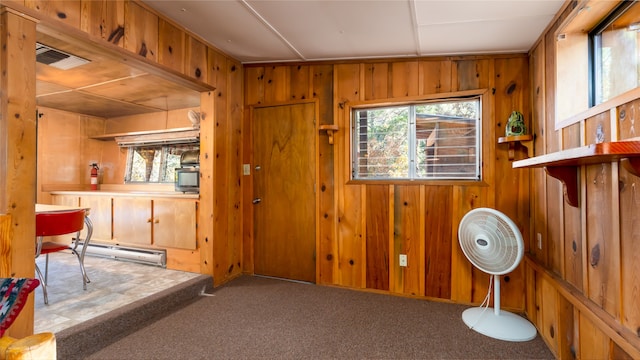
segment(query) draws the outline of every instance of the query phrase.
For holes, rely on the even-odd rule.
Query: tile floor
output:
[[[80,270],[77,259],[73,254],[61,252],[50,254],[49,267],[48,292],[49,304],[45,306],[41,286],[37,288],[35,294],[35,320],[34,329],[35,333],[48,331],[55,333],[67,328],[178,284],[198,276],[198,274],[164,269],[159,267],[86,255],[85,260],[85,267],[91,281],[87,286],[87,291],[83,290]],[[37,262],[44,276],[45,260],[43,255]]]

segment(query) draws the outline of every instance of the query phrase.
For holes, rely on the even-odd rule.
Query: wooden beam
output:
[[[215,152],[214,133],[215,135],[215,92],[211,91],[201,93],[201,103],[200,110],[201,114],[200,159],[200,198],[198,212],[198,216],[197,239],[200,252],[200,273],[213,276],[214,284],[218,285],[222,278],[219,273],[225,269],[218,269],[218,273],[216,273],[214,248],[215,236],[214,220],[215,218],[214,210],[215,198],[214,186],[215,172],[214,166]]]
[[[17,277],[33,277],[35,272],[35,205],[36,183],[36,137],[35,72],[34,65],[35,59],[36,25],[34,21],[1,7],[0,15],[0,80],[2,91],[0,95],[0,141],[3,145],[0,149],[0,212],[4,213],[12,219],[2,233],[2,258],[11,258],[2,268],[0,276]],[[9,335],[19,338],[33,334],[33,300],[30,300],[9,330]]]

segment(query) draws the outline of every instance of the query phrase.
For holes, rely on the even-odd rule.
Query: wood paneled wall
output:
[[[241,164],[251,161],[250,119],[243,117],[243,108],[256,104],[274,104],[312,98],[319,100],[319,125],[338,124],[334,146],[328,144],[326,132],[318,133],[319,154],[318,283],[421,297],[438,298],[464,303],[480,302],[486,292],[489,277],[470,266],[457,244],[457,225],[464,214],[474,207],[489,206],[504,212],[518,224],[528,244],[527,262],[503,280],[503,306],[526,311],[558,358],[640,358],[640,327],[638,249],[638,179],[616,163],[588,165],[580,169],[581,207],[575,208],[563,203],[560,183],[540,170],[512,169],[505,146],[496,144],[511,110],[521,110],[534,137],[536,156],[593,142],[595,132],[603,131],[609,141],[637,137],[634,126],[640,104],[637,99],[555,131],[555,29],[571,9],[557,19],[529,55],[478,56],[306,64],[241,65],[185,31],[182,35],[176,26],[134,1],[65,1],[55,2],[28,0],[16,2],[46,16],[115,44],[196,80],[216,86],[216,91],[202,94],[204,156],[201,236],[202,273],[212,274],[217,285],[253,268],[251,198],[251,177],[241,175]],[[355,102],[413,97],[486,88],[490,97],[483,130],[485,185],[428,184],[349,184],[348,116],[344,106]],[[11,271],[28,272],[34,269],[20,268],[20,259],[33,258],[25,241],[12,240],[10,252],[27,254],[21,258],[14,256]],[[9,208],[9,199],[24,193],[12,186],[18,181],[11,177],[3,183],[5,208]],[[408,254],[409,266],[401,269],[396,261],[400,252]],[[180,51],[168,57],[163,47],[177,47]],[[24,233],[10,231],[12,238],[33,238]],[[7,52],[3,52],[0,65],[6,69]],[[542,240],[542,249],[537,246],[538,233]],[[19,46],[11,38],[8,46]],[[0,255],[7,257],[6,245]]]
[[[191,123],[188,119],[187,115],[190,108],[112,118],[105,118],[81,114],[38,106],[38,153],[37,202],[49,203],[50,197],[49,192],[55,190],[90,190],[90,173],[88,163],[93,162],[99,163],[99,184],[104,187],[106,185],[122,185],[125,173],[127,152],[125,148],[120,148],[114,140],[97,140],[90,137],[108,134],[119,134],[133,132],[152,131],[190,127]],[[192,108],[199,111],[200,107]]]
[[[16,11],[9,17],[11,21],[21,17],[15,14],[28,14],[30,25],[2,23],[3,50],[0,64],[3,68],[3,120],[21,115],[20,121],[12,121],[0,135],[9,140],[5,156],[11,159],[12,169],[6,168],[6,161],[0,160],[0,183],[4,189],[0,194],[5,210],[0,211],[12,215],[15,224],[21,223],[20,229],[2,233],[1,259],[11,255],[10,274],[33,276],[33,229],[36,186],[35,155],[35,56],[36,22],[61,33],[73,32],[76,37],[78,31],[86,33],[82,38],[95,44],[104,44],[107,49],[116,45],[140,57],[143,61],[135,62],[155,74],[171,74],[167,78],[202,89],[214,87],[214,90],[201,94],[201,137],[205,139],[202,163],[207,172],[201,180],[201,200],[199,210],[198,243],[201,248],[201,272],[213,276],[214,285],[220,285],[241,274],[242,240],[241,166],[242,150],[242,65],[193,34],[134,0],[79,0],[57,1],[25,0],[1,0],[0,4]],[[103,125],[104,118],[88,126],[88,117],[78,114],[63,114],[62,122],[74,123],[71,133],[84,136],[90,133],[87,129]],[[82,163],[71,169],[73,186],[80,188],[86,184],[82,178],[88,173]],[[33,329],[33,317],[13,326],[27,331],[15,335],[23,336]],[[91,146],[80,149],[84,153],[77,158],[81,162],[94,157],[97,151]],[[50,177],[42,180],[51,184],[60,184],[61,178]],[[7,95],[20,100],[6,106]],[[105,151],[106,157],[116,158],[115,151]],[[34,308],[31,304],[23,313],[28,314]],[[20,34],[21,38],[11,38],[10,34]],[[16,205],[16,197],[25,207]]]
[[[105,119],[101,118],[42,107],[38,107],[38,115],[37,128],[38,132],[37,171],[37,203],[50,203],[50,196],[48,191],[57,190],[90,190],[90,169],[88,165],[90,161],[94,161],[101,165],[101,174],[109,174],[117,163],[103,157],[104,142],[90,139],[91,136],[104,134]]]
[[[198,230],[199,242],[202,246],[201,255],[201,273],[213,274],[215,286],[221,285],[242,274],[242,231],[243,227],[242,208],[242,83],[242,67],[240,63],[222,54],[209,49],[208,56],[208,74],[210,83],[216,87],[215,91],[201,94],[201,163],[200,212],[201,226],[210,227],[210,231]]]
[[[489,276],[472,267],[460,250],[457,239],[457,227],[462,216],[471,209],[486,206],[497,208],[513,218],[527,239],[529,234],[529,170],[513,170],[508,159],[507,147],[497,144],[497,138],[504,135],[504,125],[512,110],[521,110],[530,119],[529,68],[527,55],[514,55],[451,57],[344,63],[245,65],[245,106],[280,103],[312,98],[319,99],[319,125],[336,124],[340,129],[335,133],[334,145],[329,145],[326,132],[319,132],[319,206],[318,283],[413,296],[445,299],[465,303],[480,303],[487,293]],[[404,183],[350,184],[349,115],[347,109],[349,104],[373,100],[386,101],[485,88],[488,107],[483,110],[483,184],[447,182],[410,184]],[[525,310],[523,265],[503,280],[503,304],[507,307]],[[250,206],[245,204],[245,271],[252,272],[252,232]],[[408,267],[400,267],[397,260],[400,253],[408,255]],[[244,187],[246,203],[251,199],[251,183],[249,178]],[[250,151],[246,151],[245,163],[251,163]],[[250,129],[251,119],[246,118],[245,129]]]
[[[558,358],[640,359],[640,267],[636,260],[640,254],[638,249],[640,216],[639,199],[636,189],[640,184],[640,179],[628,172],[617,162],[579,166],[580,207],[569,206],[563,200],[563,190],[560,181],[546,175],[543,169],[532,169],[531,187],[532,239],[539,233],[543,244],[541,249],[531,244],[527,261],[526,280],[529,318],[535,323],[546,342]],[[535,156],[595,143],[598,133],[605,142],[629,139],[637,136],[633,125],[640,115],[640,103],[638,99],[608,108],[604,108],[597,114],[587,116],[575,123],[556,130],[555,126],[559,119],[555,119],[556,87],[556,31],[575,8],[570,5],[556,20],[530,53],[533,125],[535,136]],[[560,81],[571,82],[568,77]]]

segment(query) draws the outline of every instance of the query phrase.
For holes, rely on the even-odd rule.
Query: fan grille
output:
[[[488,208],[478,208],[467,213],[461,221],[458,232],[460,245],[465,255],[474,266],[487,273],[497,275],[502,275],[510,272],[518,266],[524,254],[522,235],[516,225],[507,216],[496,210]]]

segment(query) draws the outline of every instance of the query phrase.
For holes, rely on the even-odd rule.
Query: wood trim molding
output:
[[[597,105],[586,110],[561,121],[555,123],[555,130],[560,130],[581,121],[605,112],[640,98],[640,87],[638,87],[613,98],[603,103]]]
[[[607,336],[625,351],[631,358],[640,359],[640,338],[627,329],[603,309],[584,296],[581,292],[558,276],[542,266],[529,256],[525,256],[525,261],[526,265],[531,267],[536,273],[542,275],[558,292],[563,297],[572,304],[572,306],[582,314],[587,317]],[[540,307],[544,304],[538,304]]]

